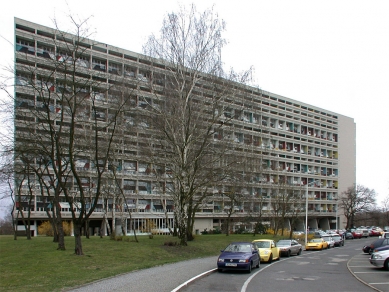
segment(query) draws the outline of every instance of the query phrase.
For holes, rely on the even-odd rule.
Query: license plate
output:
[[[225,263],[225,266],[235,267],[238,265],[235,263]]]

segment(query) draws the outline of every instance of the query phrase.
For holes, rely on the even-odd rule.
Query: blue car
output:
[[[244,270],[251,273],[253,267],[260,268],[260,259],[258,251],[255,247],[251,242],[233,242],[228,245],[221,253],[218,258],[217,263],[218,272],[222,272],[224,270]]]

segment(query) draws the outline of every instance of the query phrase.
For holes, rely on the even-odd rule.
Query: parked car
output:
[[[370,236],[381,236],[381,234],[383,230],[380,228],[375,227],[377,228],[372,228],[369,233]]]
[[[362,232],[360,230],[356,229],[352,229],[349,231],[353,234],[353,238],[356,239],[358,238],[359,239],[363,238],[362,237]]]
[[[338,235],[332,235],[332,237],[334,241],[334,246],[338,246],[339,247],[344,246],[344,240],[342,236]]]
[[[260,256],[260,260],[264,262],[271,262],[274,260],[279,260],[281,252],[280,253],[280,248],[276,246],[274,240],[268,239],[258,239],[260,240],[255,240],[252,242],[254,245],[258,250]]]
[[[371,254],[375,248],[377,248],[383,246],[389,245],[389,238],[380,238],[376,240],[369,245],[363,247],[362,249],[364,253],[367,253]]]
[[[384,251],[373,252],[370,258],[370,263],[375,266],[379,267],[383,267],[384,269],[389,271],[389,250],[382,250]]]
[[[300,243],[295,240],[279,240],[276,244],[277,247],[279,247],[281,254],[281,256],[286,256],[288,257],[293,254],[298,255],[300,255],[302,251],[302,246]]]
[[[370,236],[369,231],[368,229],[357,229],[362,233],[362,237],[367,238]]]
[[[346,232],[344,233],[345,235],[344,234],[345,239],[354,239],[354,237],[352,233],[350,232]]]
[[[338,233],[336,231],[332,230],[327,230],[326,232],[327,234],[332,236],[333,235],[338,235]]]
[[[249,274],[253,267],[259,268],[260,264],[260,260],[258,251],[252,243],[248,242],[233,242],[228,245],[221,253],[218,258],[217,263],[218,272],[222,272],[224,270],[246,270]]]
[[[328,243],[322,238],[313,238],[305,245],[305,249],[308,250],[320,250],[327,249],[328,247]]]
[[[319,231],[310,232],[311,235],[313,232],[314,237],[317,238],[321,238],[323,236],[328,235],[328,234],[321,230],[317,230]]]
[[[342,236],[344,233],[345,235],[346,230],[340,229],[336,231],[338,234]]]
[[[326,241],[328,245],[328,248],[333,248],[335,245],[335,243],[332,237],[328,235],[329,236],[322,236],[322,239]]]

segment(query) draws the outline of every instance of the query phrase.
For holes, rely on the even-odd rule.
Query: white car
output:
[[[387,270],[389,271],[389,250],[382,250],[384,251],[373,252],[370,258],[370,263],[375,266],[378,267],[382,267]]]
[[[324,238],[322,239],[328,243],[328,248],[333,248],[335,246],[335,242],[333,238],[332,237],[328,235],[328,236],[323,235],[320,237]]]
[[[389,232],[383,232],[381,236],[379,237],[382,238],[389,238]]]

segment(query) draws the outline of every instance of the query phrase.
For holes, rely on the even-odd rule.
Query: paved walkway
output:
[[[216,268],[216,264],[217,256],[191,260],[159,266],[152,268],[129,273],[102,280],[70,290],[65,291],[84,292],[113,291],[156,292],[169,292],[173,290],[190,279],[198,275]]]

